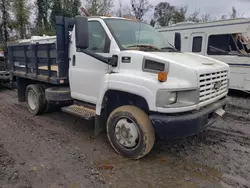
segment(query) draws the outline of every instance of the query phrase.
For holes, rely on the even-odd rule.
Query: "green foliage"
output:
[[[37,9],[37,19],[36,26],[34,30],[34,33],[39,35],[51,33],[51,29],[49,21],[49,12],[51,8],[52,0],[36,0],[35,4]]]
[[[193,13],[189,14],[187,13],[188,11],[188,6],[176,7],[171,5],[167,2],[161,2],[155,6],[154,14],[154,18],[151,23],[158,25],[159,26],[168,26],[168,25],[177,23],[182,22],[208,22],[217,20],[209,13],[200,15],[199,14],[199,10],[195,10]],[[228,16],[231,18],[237,18],[237,12],[235,8],[236,7],[232,7],[232,13]],[[220,19],[227,19],[227,15],[223,15]]]
[[[36,2],[38,12],[37,16],[37,20],[36,27],[34,30],[33,34],[44,35],[42,34],[49,35],[55,35],[55,27],[56,22],[55,17],[57,16],[74,17],[79,14],[79,9],[81,5],[81,1],[79,0],[37,0],[37,4]]]
[[[172,21],[173,23],[184,22],[186,21],[186,15],[188,7],[186,6],[182,7],[181,7],[178,9],[176,8],[173,15]]]
[[[26,36],[26,29],[29,24],[29,17],[30,13],[26,4],[25,0],[15,0],[13,4],[13,11],[15,19],[14,20],[13,25],[14,23],[13,27],[19,32],[20,38],[25,38]]]
[[[171,24],[188,21],[193,22],[199,22],[198,15],[199,15],[199,11],[195,10],[192,14],[188,15],[187,14],[188,6],[178,7],[173,6],[171,5],[167,2],[161,2],[155,6],[154,15],[154,20],[158,26],[167,26]]]
[[[175,7],[170,5],[170,4],[166,2],[163,2],[159,3],[159,4],[155,6],[154,14],[154,18],[155,22],[156,22],[161,26],[168,26],[170,23],[175,12]]]
[[[237,12],[235,7],[233,5],[232,10],[232,12],[230,16],[231,19],[236,19],[237,17]]]
[[[63,11],[62,4],[61,0],[54,0],[54,2],[52,4],[50,19],[50,22],[52,30],[56,31],[55,30],[55,26],[56,22],[55,18],[56,16],[60,16],[64,15]]]
[[[155,27],[156,21],[152,19],[150,21],[150,25],[153,27]]]
[[[12,30],[12,22],[10,17],[10,13],[12,0],[0,0],[0,45],[2,46],[6,46],[7,42],[9,38],[9,30]]]

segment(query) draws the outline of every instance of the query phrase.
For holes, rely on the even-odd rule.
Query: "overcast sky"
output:
[[[232,11],[232,6],[236,6],[235,7],[239,16],[243,15],[245,17],[250,17],[250,0],[149,0],[151,4],[155,5],[160,2],[168,2],[172,5],[177,6],[183,6],[188,5],[188,13],[192,13],[196,10],[200,10],[200,15],[204,14],[209,13],[214,17],[220,18],[223,14],[229,15],[227,14],[231,13],[231,9]],[[152,12],[146,15],[147,18],[152,16]],[[124,0],[122,2],[126,3],[125,2],[129,3],[131,1],[129,0]],[[115,0],[113,1],[117,1],[119,0]]]

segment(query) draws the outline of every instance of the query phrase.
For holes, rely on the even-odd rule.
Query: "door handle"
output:
[[[73,54],[72,66],[75,66],[76,62],[75,63],[76,59],[75,54],[74,56]]]

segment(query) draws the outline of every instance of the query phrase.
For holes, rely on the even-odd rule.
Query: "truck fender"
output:
[[[129,93],[140,96],[140,97],[144,98],[148,105],[150,111],[154,111],[156,110],[155,105],[155,96],[154,96],[152,91],[145,87],[144,86],[131,83],[127,83],[123,81],[111,81],[105,80],[101,88],[98,99],[96,105],[96,113],[97,115],[101,115],[101,112],[103,100],[107,91],[110,90],[114,90],[121,91]]]

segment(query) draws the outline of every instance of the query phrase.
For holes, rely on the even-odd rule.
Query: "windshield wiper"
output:
[[[161,50],[168,50],[174,52],[179,52],[176,48],[170,47],[162,47]]]
[[[153,45],[145,44],[137,44],[133,45],[127,46],[127,48],[131,48],[135,47],[148,49],[161,50],[159,49]]]

